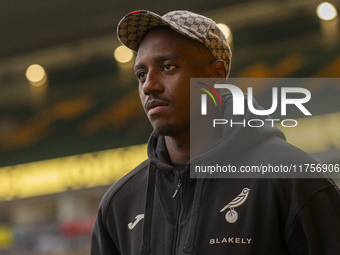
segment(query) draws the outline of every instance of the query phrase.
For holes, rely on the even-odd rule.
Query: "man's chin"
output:
[[[159,135],[166,136],[172,136],[174,134],[175,128],[173,125],[163,125],[165,126],[158,127],[154,127],[154,132]]]

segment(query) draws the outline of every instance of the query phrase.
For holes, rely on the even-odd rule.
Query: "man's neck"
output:
[[[165,136],[165,141],[171,162],[178,164],[187,164],[189,161],[191,156],[195,156],[206,149],[218,140],[221,139],[220,138],[221,130],[216,127],[216,131],[220,131],[220,132],[210,133],[205,133],[203,137],[201,132],[200,138],[198,143],[193,146],[193,148],[190,148],[190,141],[190,132],[183,134],[183,133],[179,136],[173,137],[169,136]],[[196,132],[193,129],[192,132]],[[196,135],[192,137],[197,137]]]
[[[169,155],[171,162],[178,164],[187,164],[190,158],[190,136],[182,134],[181,137],[175,137],[165,136],[165,139],[166,145]]]

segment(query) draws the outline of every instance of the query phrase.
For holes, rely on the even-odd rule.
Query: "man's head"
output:
[[[230,56],[229,51],[225,50],[225,45],[221,43],[223,50],[216,48],[212,50],[205,44],[198,40],[194,40],[191,36],[184,35],[176,30],[171,26],[160,23],[160,25],[156,25],[150,21],[146,24],[152,24],[142,33],[136,28],[139,21],[144,28],[145,26],[145,17],[140,13],[135,13],[125,17],[121,22],[118,29],[119,38],[127,46],[137,52],[135,67],[135,74],[139,82],[139,91],[142,104],[147,115],[155,131],[161,135],[174,137],[184,133],[189,133],[190,125],[190,78],[210,77],[213,78],[224,78],[228,76],[230,61]],[[126,21],[130,17],[138,17],[134,15],[141,15],[137,20],[133,19]],[[224,54],[224,60],[217,57]],[[147,12],[145,15],[154,15]],[[219,53],[214,55],[212,52]]]

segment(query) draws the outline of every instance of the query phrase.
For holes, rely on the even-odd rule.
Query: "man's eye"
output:
[[[138,72],[140,73],[136,73],[138,74],[136,75],[138,80],[141,80],[145,78],[146,77],[146,73],[144,72]]]
[[[172,70],[177,67],[175,66],[170,64],[166,64],[165,66],[164,64],[163,70],[168,71]]]

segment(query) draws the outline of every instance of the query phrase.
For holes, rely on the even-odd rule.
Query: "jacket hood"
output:
[[[276,136],[285,139],[285,137],[281,130],[274,125],[271,117],[267,115],[263,116],[255,115],[246,106],[245,108],[245,115],[233,115],[233,99],[231,93],[227,93],[222,96],[223,107],[221,118],[228,120],[229,125],[224,125],[222,129],[221,138],[211,146],[194,157],[191,158],[191,162],[198,161],[204,161],[208,160],[210,156],[222,150],[224,155],[225,156],[229,156],[242,150],[248,148],[269,138]],[[170,159],[166,147],[164,137],[154,133],[151,134],[148,145],[148,157],[164,167],[169,169]],[[261,106],[260,107],[254,98],[253,101],[254,109],[263,110]],[[250,120],[256,120],[256,125],[255,123],[248,125]],[[245,107],[247,101],[247,97],[245,94]],[[230,125],[231,122],[237,124],[233,125]],[[253,127],[257,125],[260,127]],[[259,125],[260,122],[262,126]]]
[[[285,140],[286,139],[282,131],[273,124],[273,121],[269,115],[259,116],[261,115],[256,115],[249,110],[247,106],[247,95],[245,95],[245,115],[233,115],[233,98],[230,92],[222,96],[223,107],[222,112],[222,119],[226,119],[229,124],[222,129],[221,139],[205,150],[196,156],[192,158],[191,162],[199,160],[204,161],[208,160],[213,155],[222,150],[224,157],[226,157],[248,148],[269,138],[276,136]],[[264,110],[261,106],[260,107],[254,98],[252,99],[254,108],[258,110]],[[236,125],[231,125],[232,122]]]

